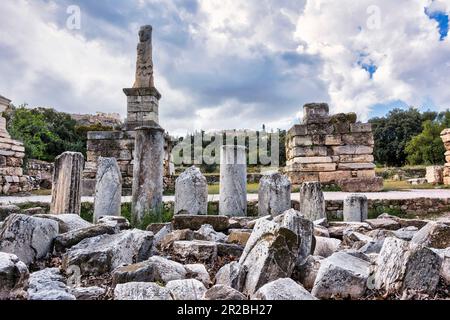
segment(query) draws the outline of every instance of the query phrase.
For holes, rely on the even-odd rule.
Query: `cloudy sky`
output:
[[[384,114],[393,107],[413,105],[423,109],[439,110],[450,108],[450,38],[448,34],[449,0],[200,0],[2,0],[0,27],[0,94],[12,99],[16,105],[27,102],[30,106],[50,106],[62,111],[74,113],[116,112],[126,116],[126,99],[121,88],[133,86],[137,33],[140,25],[151,24],[154,29],[154,57],[156,86],[163,95],[160,105],[160,124],[172,133],[181,134],[198,129],[260,128],[263,123],[270,128],[288,128],[301,117],[301,106],[308,102],[329,102],[332,112],[357,112],[361,120]],[[81,25],[79,29],[68,28],[72,21],[73,5],[80,7]]]

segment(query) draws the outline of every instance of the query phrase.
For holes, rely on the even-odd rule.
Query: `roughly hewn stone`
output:
[[[84,158],[81,153],[71,152],[65,152],[59,156],[55,160],[53,177],[52,198],[50,209],[50,214],[62,214],[71,213],[80,215],[81,210],[81,176],[84,165]]]
[[[238,262],[234,261],[224,266],[217,272],[215,277],[216,285],[223,285],[231,287],[239,291],[242,291],[246,275],[247,269],[246,267],[242,267]]]
[[[412,239],[412,242],[416,244],[438,249],[444,249],[450,247],[450,226],[444,223],[436,222],[430,222],[416,233]]]
[[[100,217],[105,216],[120,216],[121,212],[122,179],[120,169],[115,158],[106,158],[100,157],[98,160],[98,166],[96,180],[94,208],[94,222],[97,222]]]
[[[270,215],[274,217],[283,213],[291,207],[291,183],[287,177],[278,173],[274,173],[272,174],[265,175],[260,179],[258,199],[258,212],[260,216]]]
[[[29,279],[28,292],[28,300],[76,300],[75,296],[70,292],[70,288],[65,284],[65,279],[57,268],[52,268],[48,269],[45,269],[31,274]]]
[[[370,263],[343,252],[337,252],[321,262],[321,265],[316,278],[312,292],[315,297],[323,299],[340,298],[345,298],[349,297],[353,299],[357,299],[362,297],[366,291],[368,278],[370,274]]]
[[[120,265],[136,263],[144,261],[148,259],[151,252],[153,234],[150,232],[142,231],[134,229],[121,232],[122,233],[111,235],[107,234],[85,239],[76,245],[69,249],[63,257],[63,268],[66,269],[70,266],[76,265],[80,268],[82,273],[97,275],[110,272]]]
[[[202,226],[199,230],[194,232],[194,239],[201,240],[217,242],[224,242],[228,238],[225,234],[215,231],[211,225],[206,225]]]
[[[316,242],[315,243],[315,249],[313,254],[316,256],[320,256],[326,258],[330,256],[337,251],[342,241],[338,239],[322,237],[315,237]]]
[[[184,266],[186,271],[186,278],[193,279],[195,279],[202,282],[205,286],[205,287],[209,287],[211,283],[211,279],[209,274],[206,268],[203,264],[188,264]]]
[[[263,285],[276,279],[284,277],[290,277],[297,261],[299,248],[298,237],[294,232],[273,222],[266,220],[259,220],[256,224],[239,262],[241,266],[247,270],[247,274],[244,286],[244,293],[251,295],[257,291]]]
[[[188,229],[185,229],[181,230],[176,230],[162,236],[162,238],[159,238],[159,234],[156,245],[156,247],[163,251],[170,250],[173,246],[174,241],[187,240],[189,241],[194,239],[194,233],[192,230]]]
[[[76,300],[84,301],[88,301],[103,300],[105,295],[106,295],[107,289],[95,286],[91,287],[81,287],[71,288],[70,293],[75,296]]]
[[[16,255],[21,261],[28,265],[38,260],[46,257],[51,251],[54,238],[58,235],[58,225],[55,221],[18,214],[13,214],[6,219],[0,230],[0,251]]]
[[[228,146],[226,145],[221,147],[220,176],[220,189],[219,212],[220,215],[231,216],[247,216],[247,173],[246,148],[242,146]]]
[[[5,220],[8,216],[12,214],[16,214],[20,213],[20,209],[18,206],[14,205],[1,205],[0,208],[0,222]]]
[[[320,256],[316,256],[310,255],[306,259],[302,265],[297,267],[298,280],[306,289],[310,290],[313,288],[315,280],[321,264],[324,258]]]
[[[232,288],[228,286],[222,285],[219,284],[212,287],[204,293],[203,300],[222,301],[230,301],[247,300],[245,296],[241,293],[235,289]]]
[[[308,219],[312,221],[324,218],[326,218],[325,203],[324,197],[321,188],[321,184],[317,182],[308,182],[301,185],[300,190],[300,202],[299,206],[302,214]]]
[[[138,263],[116,268],[112,273],[113,283],[116,284],[131,282],[154,282],[166,284],[170,281],[174,280],[185,279],[187,273],[183,265],[174,261],[171,261],[163,257],[157,256],[152,256],[148,260]]]
[[[207,224],[212,226],[214,230],[219,232],[226,231],[230,226],[229,222],[229,218],[226,216],[207,216],[185,215],[178,215],[173,218],[173,226],[175,230],[184,229],[197,230],[201,228],[201,226]]]
[[[196,215],[207,215],[208,194],[207,183],[206,179],[197,167],[193,166],[184,172],[176,179],[175,186],[175,207],[174,211],[175,215],[181,214]]]
[[[229,233],[228,237],[226,241],[229,243],[239,244],[240,245],[245,246],[251,234],[251,230],[232,229]]]
[[[119,284],[114,288],[114,300],[133,300],[131,301],[140,300],[147,300],[151,301],[156,300],[173,300],[169,290],[155,283],[133,282],[129,282],[131,283]]]
[[[2,252],[0,252],[0,300],[15,299],[15,291],[22,290],[26,284],[29,276],[29,272],[27,267],[16,255]]]
[[[203,296],[207,290],[203,283],[195,279],[185,279],[183,280],[174,280],[169,282],[166,287],[170,292],[174,300],[201,300]]]
[[[343,208],[344,221],[349,222],[362,222],[368,219],[368,201],[367,197],[363,195],[354,194],[347,197],[344,201],[344,210]]]
[[[104,216],[98,220],[97,224],[106,224],[115,227],[119,228],[121,230],[127,230],[131,228],[131,226],[128,220],[124,217],[108,216]]]
[[[56,237],[54,241],[54,245],[55,251],[60,252],[77,244],[86,238],[90,238],[98,236],[105,234],[113,234],[117,233],[118,229],[109,225],[104,224],[100,224],[91,227],[73,230],[66,233],[61,234]]]
[[[384,186],[383,178],[379,177],[372,178],[357,178],[343,179],[338,181],[338,185],[342,191],[347,192],[379,192],[383,190]]]
[[[93,226],[94,225],[86,221],[78,215],[74,214],[60,214],[56,215],[36,215],[33,217],[38,218],[52,220],[57,222],[59,229],[60,234],[72,231],[79,229],[86,228]]]
[[[296,301],[305,300],[318,300],[313,296],[304,288],[293,280],[289,278],[282,278],[268,283],[263,286],[252,296],[252,300],[298,300]]]
[[[196,261],[203,263],[212,263],[216,259],[217,255],[217,243],[208,241],[192,240],[194,241],[175,241],[173,244],[173,253],[182,259],[193,259]]]
[[[377,261],[377,267],[374,277],[374,284],[376,289],[382,289],[389,294],[400,292],[406,289],[410,289],[430,294],[435,292],[439,279],[439,275],[441,263],[438,255],[428,248],[417,246],[410,247],[408,242],[394,237],[390,237],[385,240]]]

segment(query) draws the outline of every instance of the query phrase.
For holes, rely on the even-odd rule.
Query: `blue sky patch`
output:
[[[442,41],[447,37],[449,29],[449,16],[444,12],[440,11],[436,11],[430,12],[427,7],[426,9],[425,7],[425,12],[429,18],[438,22],[440,36],[440,40]]]

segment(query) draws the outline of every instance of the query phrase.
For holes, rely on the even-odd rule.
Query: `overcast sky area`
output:
[[[116,112],[126,116],[126,98],[121,89],[133,86],[139,25],[151,24],[153,28],[155,83],[162,96],[160,103],[160,124],[171,133],[179,135],[196,130],[241,129],[260,129],[263,123],[269,128],[287,129],[300,119],[302,105],[308,102],[328,102],[332,112],[356,112],[363,122],[373,116],[381,116],[394,107],[416,106],[422,110],[443,110],[450,107],[450,39],[448,35],[449,0],[204,0],[2,0],[0,26],[0,94],[13,100],[14,105],[25,103],[32,107],[52,107],[58,110],[73,113]],[[70,30],[67,26],[67,8],[76,4],[81,10],[81,29]]]

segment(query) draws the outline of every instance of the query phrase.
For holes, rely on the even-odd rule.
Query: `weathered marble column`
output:
[[[283,213],[291,208],[291,183],[287,177],[279,173],[275,173],[271,174],[265,175],[260,179],[258,199],[258,210],[259,216],[263,216],[270,215],[274,217]]]
[[[136,127],[133,175],[132,198],[132,221],[135,225],[141,223],[143,218],[147,215],[151,215],[153,221],[159,220],[161,216],[163,191],[163,179],[164,139],[164,129],[154,122],[151,126]]]
[[[344,221],[349,222],[360,222],[364,221],[368,219],[368,200],[366,196],[357,194],[353,194],[349,196],[344,200],[344,204],[343,211]]]
[[[50,207],[50,214],[80,214],[81,210],[81,176],[84,165],[84,158],[81,153],[73,152],[65,152],[59,156],[55,160],[53,178],[52,195],[52,199]]]
[[[299,208],[301,213],[309,220],[313,221],[321,219],[326,218],[325,203],[324,196],[322,191],[320,182],[305,182],[300,187],[300,197]]]
[[[101,216],[121,216],[122,177],[121,172],[116,159],[114,158],[109,158],[99,157],[98,162],[98,166],[96,178],[96,182],[94,206],[94,222],[96,223]]]
[[[175,205],[174,214],[176,215],[180,214],[195,215],[207,215],[208,195],[207,181],[206,179],[197,167],[193,166],[184,171],[176,180],[175,185]]]
[[[220,189],[219,212],[220,215],[233,216],[247,216],[247,175],[246,148],[243,146],[226,146],[221,146],[220,165]]]

